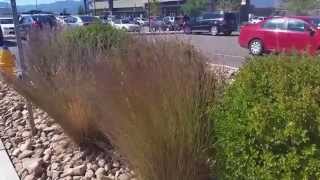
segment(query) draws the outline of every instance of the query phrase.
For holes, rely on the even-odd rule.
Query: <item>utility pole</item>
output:
[[[113,13],[113,0],[108,0],[109,8],[109,15],[111,15],[112,17]]]
[[[38,1],[36,0],[36,10],[38,10]]]
[[[86,16],[88,13],[88,5],[87,7],[88,3],[87,5],[87,0],[83,0],[85,12]]]
[[[10,0],[11,4],[12,14],[13,15],[14,27],[16,38],[18,50],[18,55],[20,56],[16,58],[17,74],[20,75],[21,75],[21,79],[24,80],[24,70],[25,66],[24,61],[24,56],[21,38],[20,34],[20,30],[18,16],[17,12],[16,1],[14,0]],[[26,99],[27,109],[29,114],[29,118],[28,119],[32,134],[34,135],[36,134],[36,130],[34,121],[33,116],[32,107],[31,103],[27,100]]]
[[[148,12],[149,26],[149,32],[151,32],[151,9],[150,0],[148,0]]]

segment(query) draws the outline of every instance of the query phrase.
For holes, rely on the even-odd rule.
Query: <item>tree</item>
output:
[[[85,10],[83,6],[81,4],[78,8],[78,14],[81,15],[85,14]]]
[[[159,0],[150,0],[150,11],[149,9],[150,13],[150,16],[159,16],[161,12],[159,11],[161,11],[160,7],[160,3]]]
[[[216,0],[216,7],[221,10],[233,11],[234,10],[239,10],[241,6],[241,0]]]
[[[182,10],[185,14],[193,16],[199,15],[201,12],[202,11],[206,10],[208,5],[208,0],[187,0],[187,2],[182,6]]]
[[[284,0],[282,5],[283,5],[284,8],[288,9],[288,11],[293,13],[297,15],[308,15],[310,12],[310,10],[315,10],[313,9],[319,8],[319,6],[320,0]]]

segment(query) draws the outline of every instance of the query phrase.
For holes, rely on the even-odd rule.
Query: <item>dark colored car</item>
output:
[[[3,31],[2,33],[2,28],[0,26],[0,46],[3,46],[4,42]]]
[[[32,29],[42,29],[46,27],[51,29],[56,27],[57,26],[57,22],[55,17],[53,15],[47,14],[33,14],[27,15],[23,14],[19,19],[19,29],[23,38],[27,38],[28,35]]]
[[[270,18],[257,24],[248,24],[243,26],[240,30],[239,43],[241,47],[248,48],[251,54],[256,55],[260,55],[264,53],[275,52],[283,52],[288,53],[297,52],[302,53],[306,52],[312,55],[318,54],[320,49],[320,30],[318,30],[314,23],[309,20],[305,18],[279,17],[275,18]]]
[[[237,21],[237,17],[236,13],[222,12],[208,12],[196,17],[190,17],[185,19],[189,19],[185,22],[184,29],[185,34],[190,34],[194,32],[209,33],[214,36],[220,34],[218,33],[222,33],[225,35],[231,35],[232,31],[237,31],[238,26]]]

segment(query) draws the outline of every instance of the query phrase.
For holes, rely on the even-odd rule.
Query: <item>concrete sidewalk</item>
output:
[[[0,180],[20,180],[11,161],[3,144],[0,138]]]

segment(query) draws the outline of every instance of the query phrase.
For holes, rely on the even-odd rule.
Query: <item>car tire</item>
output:
[[[190,27],[189,26],[185,26],[184,29],[184,33],[187,34],[192,34],[192,31]]]
[[[263,53],[263,42],[259,39],[255,39],[251,41],[250,40],[249,47],[248,46],[250,54],[255,56],[262,55]]]
[[[224,34],[226,36],[230,36],[232,33],[232,31],[225,31]]]
[[[213,36],[217,36],[219,32],[218,29],[218,27],[216,26],[212,26],[210,30],[210,34]]]

